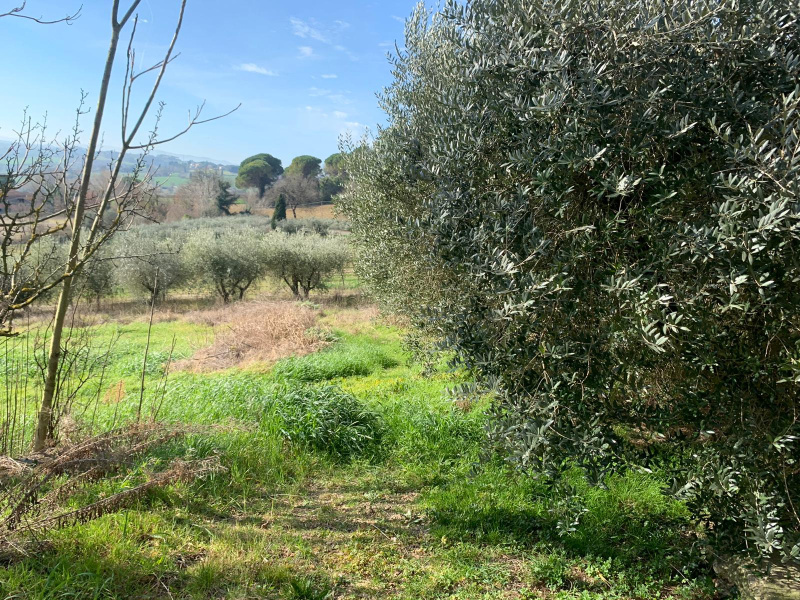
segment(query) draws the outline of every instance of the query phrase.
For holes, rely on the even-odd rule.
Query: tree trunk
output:
[[[51,429],[54,397],[61,353],[61,343],[66,314],[71,300],[71,287],[78,261],[78,257],[81,247],[81,226],[84,218],[86,201],[88,194],[94,159],[100,135],[105,105],[120,34],[120,28],[116,21],[118,1],[114,3],[112,35],[102,80],[98,102],[89,145],[87,150],[79,194],[77,198],[72,221],[73,227],[66,273],[59,296],[56,308],[45,376],[44,387],[33,445],[35,451],[42,451],[52,434]]]

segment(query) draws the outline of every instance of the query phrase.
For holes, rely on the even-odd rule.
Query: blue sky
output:
[[[309,0],[302,2],[243,0],[189,0],[184,25],[177,48],[181,55],[169,68],[159,98],[167,103],[161,129],[166,134],[184,127],[188,111],[206,100],[205,116],[226,112],[241,102],[243,108],[225,119],[197,127],[182,138],[160,148],[167,152],[207,157],[235,163],[257,152],[268,152],[282,159],[285,165],[295,156],[308,153],[323,158],[337,151],[338,136],[349,130],[357,134],[384,122],[375,94],[392,81],[386,54],[397,44],[402,47],[404,21],[417,3],[413,0],[381,0],[372,2]],[[82,16],[71,25],[37,25],[20,19],[0,18],[0,37],[4,45],[3,91],[0,95],[0,138],[9,139],[26,107],[34,119],[46,113],[51,134],[70,128],[82,88],[88,95],[88,104],[93,110],[108,44],[111,0],[83,0]],[[142,0],[136,47],[140,67],[158,61],[170,38],[179,6],[178,0]],[[106,115],[104,149],[119,147],[119,89],[125,62],[117,61],[115,84]],[[28,0],[28,14],[55,17],[81,5],[82,0]],[[0,13],[18,4],[20,0],[0,0]],[[85,131],[90,127],[91,114],[82,118]]]

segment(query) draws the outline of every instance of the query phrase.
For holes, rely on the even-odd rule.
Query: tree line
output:
[[[348,176],[344,168],[344,155],[340,153],[333,154],[323,161],[310,155],[297,156],[284,170],[281,160],[267,153],[262,153],[246,158],[240,165],[234,186],[243,192],[234,189],[231,181],[222,176],[218,169],[199,170],[192,172],[188,183],[178,188],[170,203],[165,206],[164,218],[170,222],[186,217],[228,216],[250,212],[254,208],[276,207],[280,202],[296,219],[298,207],[332,202],[333,198],[343,190]],[[239,209],[233,209],[238,203],[244,205]]]

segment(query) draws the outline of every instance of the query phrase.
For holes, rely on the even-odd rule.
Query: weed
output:
[[[283,424],[283,433],[290,440],[316,450],[324,451],[339,459],[346,459],[352,456],[366,453],[370,449],[375,449],[379,443],[382,433],[382,424],[379,416],[368,409],[353,396],[334,386],[303,387],[290,390],[280,400],[276,408]]]
[[[285,589],[285,595],[288,600],[326,600],[332,597],[333,592],[329,585],[319,584],[312,579],[307,577],[300,577],[290,580]]]

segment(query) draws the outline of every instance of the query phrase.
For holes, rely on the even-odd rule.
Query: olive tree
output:
[[[277,231],[265,236],[265,261],[269,274],[286,284],[295,298],[307,300],[311,291],[326,289],[325,280],[334,274],[343,270],[349,261],[350,254],[347,242],[340,237],[324,237],[314,234],[289,234]]]
[[[237,299],[241,300],[251,285],[266,275],[267,265],[265,256],[264,233],[253,228],[238,228],[219,231],[201,230],[190,236],[183,251],[184,259],[188,268],[198,281],[211,285],[225,304]]]
[[[118,284],[136,297],[143,297],[151,304],[160,300],[164,300],[169,290],[180,287],[190,280],[191,272],[182,254],[184,240],[178,235],[165,236],[145,226],[136,228],[123,234],[116,243],[116,256],[123,256],[116,261],[116,279]]]
[[[759,2],[675,0],[474,0],[466,4],[451,0],[435,15],[420,8],[406,26],[405,52],[394,59],[394,82],[381,98],[390,122],[373,144],[356,147],[345,165],[352,181],[338,203],[352,219],[362,274],[383,300],[424,322],[497,397],[492,433],[495,444],[522,468],[556,483],[565,469],[581,465],[590,481],[601,482],[604,474],[627,468],[654,470],[673,483],[668,491],[692,508],[713,542],[768,555],[800,556],[800,449],[800,182],[800,41],[796,1]]]

